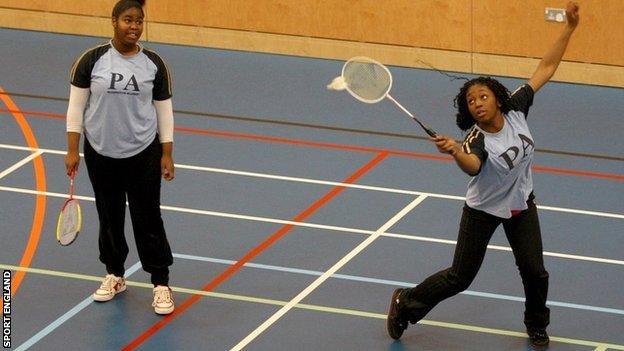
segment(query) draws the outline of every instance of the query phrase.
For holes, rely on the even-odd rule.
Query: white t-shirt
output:
[[[529,108],[532,104],[534,93],[531,87],[526,84],[517,89],[512,95],[510,101],[512,108],[508,113],[504,114],[504,124],[502,129],[495,133],[489,133],[474,125],[463,142],[463,148],[465,152],[475,154],[483,162],[478,174],[472,178],[468,185],[466,200],[467,205],[472,208],[477,209],[501,218],[510,218],[513,212],[528,209],[526,202],[533,189],[533,185],[531,168],[535,147],[526,119]]]
[[[172,95],[170,74],[162,58],[154,52],[141,47],[137,54],[130,56],[124,56],[109,43],[85,51],[73,65],[71,73],[71,84],[80,88],[89,88],[90,94],[84,116],[84,135],[97,153],[114,158],[125,158],[133,156],[144,150],[154,139],[157,132],[157,115],[152,100],[168,100]]]

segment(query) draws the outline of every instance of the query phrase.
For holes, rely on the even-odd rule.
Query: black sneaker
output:
[[[387,318],[387,330],[390,337],[397,340],[401,337],[404,331],[408,325],[408,321],[401,316],[399,304],[400,294],[406,289],[396,289],[393,293],[391,301]]]
[[[527,333],[529,337],[529,341],[531,346],[537,349],[543,349],[547,347],[549,343],[549,337],[545,329],[527,329]]]

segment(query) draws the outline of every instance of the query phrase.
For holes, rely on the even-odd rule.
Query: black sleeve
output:
[[[71,69],[70,76],[70,83],[75,86],[81,88],[89,88],[91,83],[91,74],[94,66],[98,59],[110,48],[110,44],[107,44],[86,50],[74,63]]]
[[[513,110],[522,112],[527,119],[530,106],[532,105],[534,96],[534,92],[530,85],[524,84],[516,89],[512,94],[510,100],[511,109]]]
[[[463,141],[462,148],[465,153],[477,155],[476,156],[480,159],[482,163],[485,162],[488,156],[488,153],[485,148],[484,138],[484,134],[476,128],[474,126]]]
[[[157,69],[152,92],[153,100],[161,101],[166,100],[172,97],[172,81],[169,69],[162,58],[155,52],[150,50],[144,49],[144,52],[152,62],[156,65]]]

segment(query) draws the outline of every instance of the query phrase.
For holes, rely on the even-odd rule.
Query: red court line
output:
[[[348,151],[379,153],[380,152],[387,152],[390,156],[394,156],[425,159],[429,159],[438,161],[453,162],[453,160],[450,156],[446,156],[397,150],[384,150],[375,148],[367,147],[354,146],[343,144],[325,143],[283,138],[241,133],[236,132],[209,130],[184,127],[175,127],[176,131],[192,134],[196,134],[237,139],[244,139],[264,142],[268,142],[306,146],[320,148],[327,148]],[[536,172],[541,173],[547,173],[560,174],[585,177],[608,179],[624,181],[624,175],[586,171],[558,168],[535,165],[531,168]]]
[[[570,175],[584,177],[598,178],[609,179],[619,181],[624,181],[624,175],[605,173],[593,172],[568,169],[561,169],[557,168],[535,165],[531,168],[537,172],[559,174]]]
[[[19,266],[24,267],[29,267],[37,249],[43,226],[46,207],[46,195],[36,195],[35,206],[31,228],[27,244],[22,255]],[[9,109],[5,111],[10,111],[13,115],[26,141],[27,145],[31,148],[38,148],[37,140],[25,117],[18,107],[0,86],[0,98]],[[39,156],[33,159],[33,163],[35,178],[36,190],[40,192],[46,192],[46,178],[45,169],[42,157]],[[16,294],[26,274],[26,271],[17,271],[15,276],[11,291],[12,297]]]
[[[302,146],[316,148],[325,148],[346,151],[376,153],[387,152],[389,156],[426,159],[447,162],[453,162],[451,157],[438,154],[419,153],[400,150],[391,150],[343,144],[327,143],[277,137],[263,135],[251,134],[184,127],[175,127],[175,131],[190,134],[204,135],[241,140],[250,140],[263,142]],[[581,177],[604,179],[619,181],[624,181],[624,175],[608,173],[577,170],[534,165],[532,169],[537,173],[558,174]],[[65,119],[65,115],[59,114],[35,111],[21,111],[25,114],[29,114],[57,119]],[[0,113],[13,111],[0,108]]]
[[[233,265],[228,268],[222,273],[202,288],[203,291],[209,292],[236,273],[244,264],[249,262],[284,236],[294,227],[291,223],[282,227],[259,245],[251,250],[247,253]],[[140,335],[124,347],[123,350],[133,350],[162,328],[172,321],[201,299],[203,295],[192,295],[179,306],[175,309],[173,313],[165,317],[147,329]],[[342,192],[346,188],[343,186],[337,186],[295,217],[292,221],[301,222],[307,218]],[[388,157],[388,153],[380,153],[373,159],[350,176],[342,182],[350,185],[381,162]]]
[[[249,140],[264,142],[286,144],[311,147],[316,148],[326,148],[347,151],[374,153],[386,152],[390,155],[399,156],[428,159],[451,162],[453,158],[437,154],[420,153],[398,150],[387,150],[376,148],[359,146],[344,144],[326,143],[276,137],[262,135],[241,133],[237,132],[221,131],[177,126],[174,131],[191,134],[204,135],[226,138]],[[55,119],[66,119],[65,115],[56,113],[52,113],[37,111],[21,111],[25,114],[50,118]],[[13,112],[10,110],[0,108],[0,113],[5,112]]]
[[[8,109],[0,108],[0,112],[5,113],[20,113],[25,115],[29,115],[47,117],[54,119],[66,119],[66,116],[63,114],[54,113],[37,111],[33,111],[14,109],[10,108]],[[10,96],[7,94],[3,94],[7,96]],[[0,95],[3,95],[1,92]]]
[[[397,150],[391,150],[351,145],[308,141],[297,139],[293,139],[235,132],[201,129],[185,127],[175,127],[176,132],[177,131],[193,134],[214,136],[235,139],[242,139],[265,142],[305,146],[316,148],[326,148],[347,151],[374,153],[387,153],[392,156],[404,156],[408,157],[430,159],[440,161],[452,161],[451,157],[435,154],[420,153]]]

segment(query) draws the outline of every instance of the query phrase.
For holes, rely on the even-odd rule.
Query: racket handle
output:
[[[436,137],[437,133],[430,128],[430,127],[424,124],[413,114],[404,107],[396,100],[389,94],[385,96],[389,99],[408,115],[415,121],[424,129],[426,133],[432,137]]]
[[[427,126],[423,126],[423,128],[426,132],[426,133],[432,137],[436,137],[437,135],[437,133],[431,129],[431,128]]]
[[[417,118],[413,117],[413,118],[423,129],[428,135],[432,137],[436,137],[437,135],[437,133],[432,129],[428,126],[419,121]]]
[[[70,179],[70,180],[69,198],[72,199],[73,199],[74,191],[74,181],[76,173],[76,172],[77,171],[73,170],[69,177]]]

